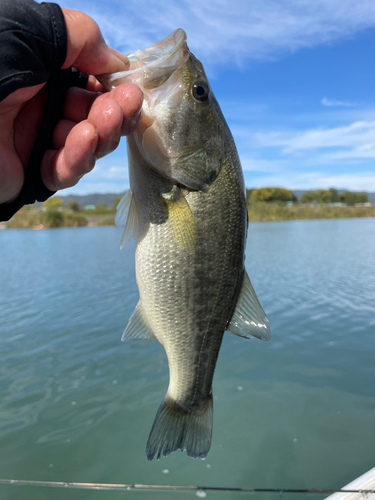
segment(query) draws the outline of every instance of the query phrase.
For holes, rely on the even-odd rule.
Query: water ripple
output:
[[[363,472],[373,466],[375,408],[373,382],[375,378],[374,354],[375,350],[375,220],[302,221],[250,224],[246,266],[262,305],[269,316],[273,336],[270,342],[248,341],[227,333],[224,337],[214,381],[215,409],[214,438],[210,458],[210,482],[220,485],[223,477],[231,477],[236,485],[252,482],[268,487],[312,485],[342,485],[343,473]],[[168,366],[163,348],[156,342],[120,343],[121,334],[138,299],[134,268],[134,244],[119,251],[120,232],[115,228],[79,228],[51,231],[0,231],[0,417],[0,466],[4,475],[39,479],[42,470],[45,478],[113,482],[158,482],[163,469],[158,462],[149,464],[144,457],[144,446],[157,409],[168,387]],[[190,461],[182,454],[174,454],[169,460],[169,479],[175,484],[189,482],[192,477],[202,484],[207,480],[207,467],[199,461]],[[27,495],[30,500],[38,498],[38,491]]]

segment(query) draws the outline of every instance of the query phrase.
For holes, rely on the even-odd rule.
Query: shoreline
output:
[[[303,205],[299,204],[287,205],[282,205],[275,203],[260,203],[253,205],[248,205],[248,210],[249,222],[283,221],[288,220],[311,220],[334,219],[365,218],[375,217],[375,205],[367,206],[340,206],[320,204],[312,205]]]
[[[256,203],[258,204],[248,205],[248,217],[249,223],[254,222],[272,222],[296,220],[350,219],[351,218],[375,218],[375,205],[367,206],[335,206],[319,204],[315,205],[302,205],[300,204],[288,205],[276,203]],[[59,223],[55,225],[45,221],[44,212],[37,210],[24,210],[19,212],[7,222],[0,222],[0,229],[35,229],[35,230],[60,227],[94,227],[114,225],[115,212],[96,214],[82,212],[78,212],[73,216],[72,212],[64,209],[56,213],[61,214],[57,219]]]

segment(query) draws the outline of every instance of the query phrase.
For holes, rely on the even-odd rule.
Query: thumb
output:
[[[72,66],[90,75],[95,75],[105,73],[110,73],[127,70],[129,67],[129,62],[127,57],[106,44],[98,25],[93,19],[81,11],[63,8],[63,12],[67,31],[67,54],[63,69]]]

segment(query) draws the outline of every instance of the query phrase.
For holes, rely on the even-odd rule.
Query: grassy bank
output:
[[[110,214],[105,214],[97,215],[87,214],[86,217],[89,226],[104,226],[115,225],[115,214],[114,212]]]
[[[346,218],[371,217],[375,217],[375,205],[369,207],[349,206],[331,206],[326,204],[308,205],[295,204],[290,206],[276,203],[257,203],[248,205],[249,222],[268,221],[297,220],[308,219],[323,219]]]
[[[83,213],[76,213],[69,210],[53,211],[44,211],[36,209],[22,209],[14,215],[6,225],[7,228],[34,228],[42,225],[47,228],[66,227],[74,227],[85,226],[89,223]]]
[[[281,203],[273,202],[268,203],[264,202],[248,204],[249,222],[316,219],[352,218],[369,217],[375,217],[375,205],[369,207],[351,206],[331,206],[326,204],[308,205],[295,204],[290,206]],[[60,227],[99,226],[114,225],[115,210],[109,210],[105,213],[95,213],[95,211],[87,210],[76,212],[68,209],[64,209],[45,211],[33,208],[27,208],[19,211],[6,225],[7,228],[34,228],[42,225],[47,228]]]
[[[92,210],[84,210],[79,212],[75,212],[68,209],[63,209],[48,211],[43,211],[39,209],[31,208],[27,208],[21,210],[12,217],[9,222],[5,223],[5,228],[36,228],[41,225],[47,228],[68,227],[95,226],[101,226],[114,225],[115,211],[108,210],[106,213],[97,213]]]

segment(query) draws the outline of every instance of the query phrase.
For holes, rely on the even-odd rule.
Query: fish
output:
[[[166,351],[170,374],[168,390],[157,412],[146,446],[147,459],[160,458],[180,449],[190,457],[205,459],[211,446],[213,421],[213,377],[224,333],[228,331],[241,337],[269,340],[271,335],[268,319],[260,304],[245,268],[245,249],[248,225],[244,180],[239,156],[231,133],[212,90],[202,64],[188,49],[186,33],[178,28],[171,35],[147,48],[128,55],[130,66],[128,71],[100,76],[99,80],[109,90],[122,83],[131,82],[139,85],[144,94],[141,119],[135,132],[127,137],[130,188],[118,205],[115,223],[124,229],[121,241],[121,248],[134,237],[136,244],[135,259],[139,301],[123,333],[122,341],[157,339]]]

